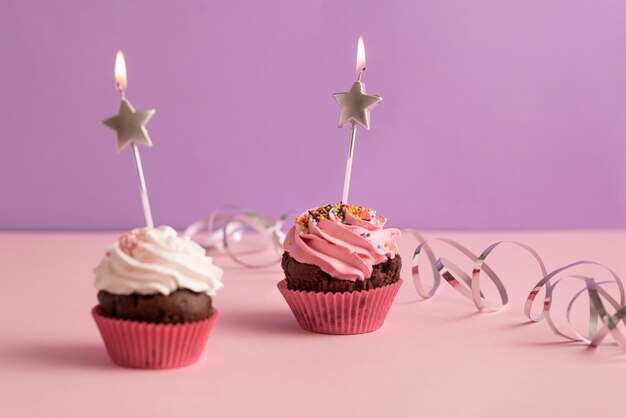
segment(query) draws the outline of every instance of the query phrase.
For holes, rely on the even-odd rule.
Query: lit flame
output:
[[[115,63],[115,79],[117,88],[121,90],[125,89],[127,87],[127,83],[126,66],[124,56],[121,50],[117,52]]]
[[[366,65],[366,61],[364,45],[363,38],[359,36],[357,53],[356,70],[357,72],[361,72],[365,70]]]

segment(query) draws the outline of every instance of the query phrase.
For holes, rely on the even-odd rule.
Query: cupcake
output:
[[[400,278],[401,260],[396,242],[401,232],[397,229],[384,227],[387,219],[370,209],[341,203],[334,205],[328,205],[306,211],[296,219],[295,225],[289,230],[285,239],[282,266],[286,278],[277,285],[286,300],[300,326],[307,331],[330,334],[356,334],[370,332],[380,328],[402,283]]]
[[[95,271],[99,304],[91,311],[100,331],[111,360],[118,365],[139,368],[169,368],[186,366],[195,363],[200,357],[209,334],[220,314],[212,305],[212,298],[222,285],[221,278],[224,272],[212,263],[212,258],[205,255],[205,250],[193,241],[179,236],[169,225],[155,228],[143,228],[133,230],[124,234],[108,248],[105,256]]]

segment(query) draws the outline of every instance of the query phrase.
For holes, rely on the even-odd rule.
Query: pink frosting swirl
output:
[[[298,220],[303,222],[295,225],[288,231],[284,243],[284,248],[297,262],[316,265],[333,278],[352,281],[363,280],[371,277],[374,265],[384,262],[389,258],[394,258],[398,251],[396,240],[400,235],[400,231],[394,228],[382,229],[387,220],[382,215],[376,216],[376,212],[372,210],[365,210],[356,217],[344,209],[345,221],[339,217],[331,210],[327,217],[318,221],[308,210]]]

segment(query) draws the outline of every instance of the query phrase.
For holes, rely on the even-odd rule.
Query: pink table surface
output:
[[[307,333],[299,328],[275,285],[282,277],[279,266],[262,270],[245,270],[219,255],[214,259],[225,268],[225,289],[214,299],[222,314],[199,363],[189,368],[165,371],[127,370],[110,364],[89,311],[96,302],[92,271],[116,233],[0,233],[0,417],[54,417],[265,416],[315,417],[324,416],[516,416],[624,416],[623,392],[626,385],[626,354],[614,345],[591,349],[577,343],[568,343],[555,336],[544,323],[529,325],[521,311],[526,293],[539,277],[530,257],[512,247],[498,254],[493,265],[503,275],[510,292],[511,304],[498,314],[478,314],[470,303],[444,283],[435,299],[419,302],[406,269],[405,282],[383,327],[375,333],[352,336],[330,336]],[[506,232],[425,234],[456,238],[478,253],[494,240],[516,239],[534,246],[544,257],[549,269],[583,258],[597,260],[626,273],[626,231],[620,231],[524,233]],[[407,268],[414,241],[406,235],[400,242]]]

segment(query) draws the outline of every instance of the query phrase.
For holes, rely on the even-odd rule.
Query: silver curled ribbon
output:
[[[489,312],[498,311],[508,304],[509,300],[505,285],[499,276],[486,262],[488,257],[503,244],[512,244],[524,250],[532,256],[538,264],[542,277],[528,294],[524,307],[524,313],[533,322],[545,321],[554,333],[571,341],[579,341],[596,348],[610,334],[614,340],[621,348],[626,349],[626,337],[618,326],[620,322],[626,323],[625,289],[622,281],[613,270],[597,262],[584,260],[571,263],[548,272],[539,253],[524,243],[513,241],[501,241],[493,243],[478,256],[467,248],[454,240],[444,238],[426,239],[418,232],[412,229],[403,229],[418,239],[419,243],[414,252],[412,262],[412,271],[413,281],[416,291],[421,298],[427,299],[434,296],[440,285],[442,278],[454,289],[473,303],[479,312]],[[556,286],[566,280],[577,280],[584,284],[568,303],[565,316],[569,327],[567,331],[557,325],[553,318],[551,310]],[[436,256],[430,244],[434,241],[441,242],[451,247],[472,261],[474,266],[470,275],[447,258]],[[589,319],[587,335],[580,333],[573,324],[571,316],[572,311],[577,302],[585,293],[589,300]],[[608,275],[607,280],[598,281],[592,277],[570,273],[575,267],[592,265],[604,269]],[[427,289],[420,275],[420,262],[423,252],[433,267],[433,285]],[[495,287],[499,295],[499,300],[487,299],[481,289],[481,282],[484,274]],[[540,313],[534,316],[532,312],[542,290],[545,290]],[[603,286],[616,285],[619,293],[619,300],[615,299]],[[616,311],[611,315],[606,308],[607,303]]]
[[[206,249],[228,254],[236,263],[248,268],[263,268],[279,263],[282,255],[282,248],[285,237],[283,228],[290,213],[286,213],[275,219],[265,216],[251,210],[234,206],[225,206],[212,212],[207,218],[196,221],[186,228],[183,235],[193,239]],[[244,251],[240,251],[237,246],[248,232],[256,234],[259,239],[255,248],[248,248]],[[276,257],[267,257],[268,248],[276,251]]]

